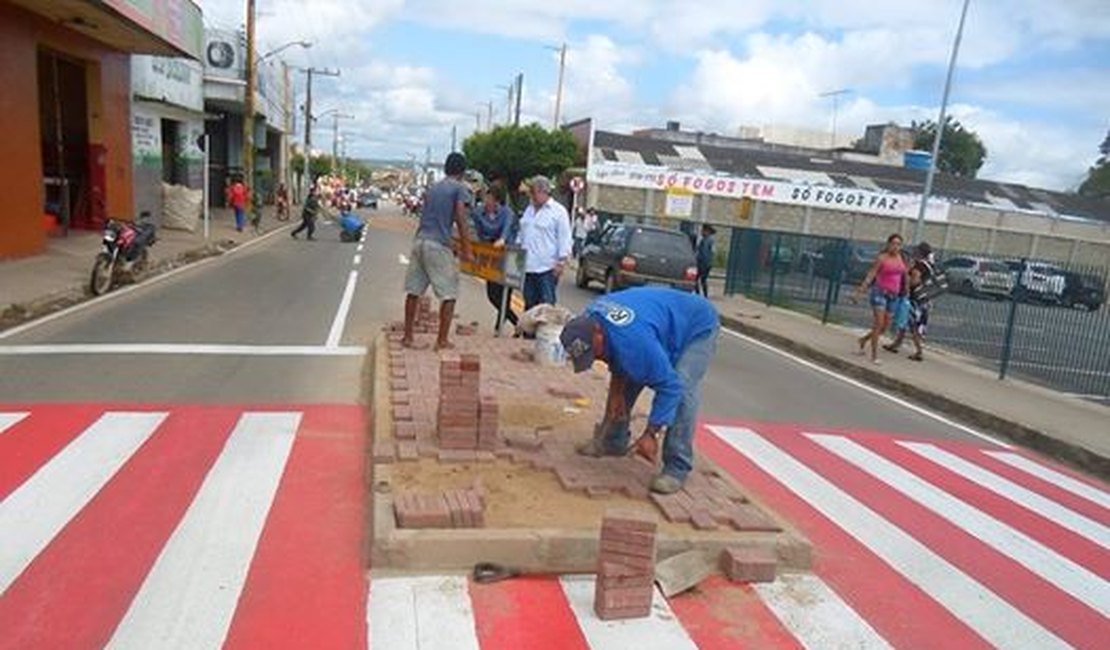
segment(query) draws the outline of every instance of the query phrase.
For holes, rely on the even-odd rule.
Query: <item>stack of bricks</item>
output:
[[[438,528],[481,528],[485,526],[484,511],[485,507],[484,492],[480,485],[465,489],[449,489],[442,492],[431,494],[411,492],[399,492],[394,501],[394,511],[398,527],[409,529]]]
[[[474,354],[464,354],[459,357],[444,357],[440,364],[440,392],[437,416],[439,448],[449,450],[477,450],[492,451],[497,447],[499,410],[496,397],[480,395],[480,377],[481,367],[480,358]]]
[[[609,510],[602,522],[594,607],[599,618],[606,620],[645,617],[650,615],[654,591],[654,568],[656,523],[653,517],[639,513]]]
[[[774,582],[777,570],[777,558],[772,550],[755,547],[745,548],[727,548],[722,551],[720,559],[721,570],[731,581],[748,583],[765,582]]]

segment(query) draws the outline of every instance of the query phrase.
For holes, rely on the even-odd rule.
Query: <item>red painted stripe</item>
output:
[[[29,411],[30,415],[6,430],[0,437],[0,500],[4,499],[38,470],[44,464],[92,424],[103,412],[104,408],[93,406],[75,406],[63,408],[25,407],[8,408],[5,404],[0,411]]]
[[[757,465],[715,436],[707,432],[699,437],[701,450],[738,481],[751,495],[794,524],[813,544],[814,571],[847,603],[894,647],[921,648],[936,647],[938,635],[943,635],[944,647],[965,649],[990,647],[985,640],[914,584],[893,570],[866,547],[804,501]],[[802,438],[797,428],[778,425],[762,425],[759,431],[775,444],[783,448],[788,441],[796,441],[821,454],[813,444]],[[819,474],[829,477],[828,465],[842,462],[826,452],[817,462],[802,462]],[[842,485],[845,490],[859,499],[857,491]]]
[[[522,577],[492,584],[476,584],[471,580],[469,590],[479,644],[483,650],[562,650],[589,649],[588,644],[578,625],[576,618],[557,579],[549,577]]]
[[[164,545],[188,507],[223,446],[239,412],[228,408],[198,409],[177,409],[74,519],[56,537],[0,599],[0,649],[100,648],[108,641]]]
[[[861,500],[979,582],[1075,647],[1084,648],[1104,647],[1105,638],[1110,632],[1110,622],[1085,604],[1033,573],[1023,565],[1003,555],[974,536],[904,497],[893,493],[890,487],[871,477],[863,478],[863,472],[851,469],[860,474],[858,485],[864,495]],[[949,493],[953,484],[948,480],[965,481],[945,472],[913,453],[888,440],[868,446],[871,450]],[[965,490],[968,504],[1011,526],[1017,521],[1034,528],[1044,537],[1058,528],[1019,508],[1005,508],[993,494],[982,495],[978,489]],[[1002,516],[1015,509],[1020,511],[1013,522]],[[1085,559],[1092,563],[1100,563],[1096,557],[1087,555]]]
[[[306,408],[274,502],[270,510],[224,648],[247,648],[367,648],[366,629],[367,568],[364,556],[366,503],[363,485],[365,429],[360,406]]]
[[[720,576],[712,576],[690,591],[669,599],[670,607],[697,646],[709,650],[760,650],[768,648],[794,649],[801,650],[802,646],[766,605],[751,586],[732,583]]]
[[[900,445],[884,444],[882,453],[891,460],[955,497],[981,510],[1052,549],[1063,556],[1105,578],[1110,577],[1110,555],[1102,546],[1066,527],[1023,507],[1014,501],[983,487],[952,470],[944,468],[905,449]],[[980,454],[976,456],[964,456],[966,460],[981,466],[977,461],[981,457],[990,458]]]

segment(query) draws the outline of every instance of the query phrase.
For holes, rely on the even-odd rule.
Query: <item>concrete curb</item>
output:
[[[1099,455],[1084,447],[1064,441],[1005,417],[955,400],[947,396],[889,376],[879,371],[859,365],[767,329],[756,326],[732,316],[721,314],[720,319],[724,327],[790,352],[873,386],[895,393],[1021,445],[1039,451],[1079,469],[1089,472],[1104,480],[1110,480],[1110,459]]]

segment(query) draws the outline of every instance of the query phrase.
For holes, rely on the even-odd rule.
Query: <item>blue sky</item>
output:
[[[558,2],[523,0],[312,0],[258,0],[261,48],[305,37],[316,44],[308,51],[289,50],[289,62],[342,68],[343,77],[316,86],[318,107],[340,106],[359,118],[346,124],[350,152],[361,157],[421,157],[428,146],[436,159],[447,153],[453,124],[462,138],[473,130],[480,104],[493,100],[498,119],[504,119],[505,92],[495,88],[524,72],[523,119],[551,123],[557,75],[557,55],[545,46],[569,43],[563,119],[593,116],[601,127],[621,131],[678,119],[687,128],[733,134],[742,126],[830,129],[832,102],[817,95],[826,90],[849,88],[838,109],[838,135],[857,137],[867,123],[892,121],[904,124],[935,116],[960,6],[959,0],[880,1],[876,0],[565,0]],[[953,114],[984,139],[990,155],[981,176],[1058,189],[1070,189],[1081,181],[1110,125],[1110,3],[1103,0],[1055,0],[1048,11],[1040,0],[972,0],[951,101]],[[203,4],[209,24],[232,27],[242,22],[242,0],[206,0]]]

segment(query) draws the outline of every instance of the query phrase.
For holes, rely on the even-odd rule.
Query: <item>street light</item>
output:
[[[554,110],[553,126],[553,130],[558,129],[559,125],[563,92],[564,77],[567,47],[566,42],[560,47],[547,46],[547,49],[554,51],[559,52],[559,71],[557,92]]]
[[[301,40],[299,41],[293,41],[282,45],[262,55],[259,59],[259,63],[291,47],[298,46],[305,49],[309,49],[313,46],[313,42]]]

